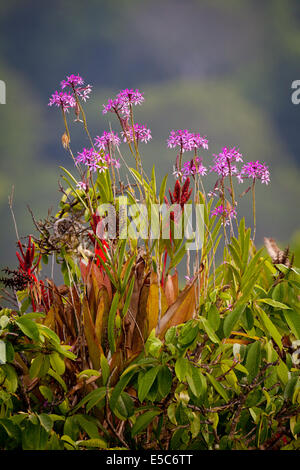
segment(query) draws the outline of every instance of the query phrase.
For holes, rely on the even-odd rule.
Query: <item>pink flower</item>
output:
[[[120,100],[122,100],[124,105],[127,106],[131,104],[138,105],[142,104],[144,100],[143,93],[141,93],[137,88],[136,90],[130,89],[123,89],[125,90],[121,90],[117,96]]]
[[[176,131],[172,130],[169,137],[167,141],[167,147],[172,148],[179,147],[181,152],[190,151],[195,149],[202,148],[208,149],[208,141],[205,137],[201,137],[201,135],[193,133],[186,129],[182,130],[180,129]]]
[[[90,170],[94,172],[98,170],[101,172],[105,171],[107,168],[105,158],[103,157],[97,152],[92,148],[88,149],[84,148],[82,152],[78,152],[77,156],[75,159],[77,164],[83,164],[87,166]]]
[[[61,81],[61,88],[63,89],[66,87],[71,87],[71,88],[79,85],[83,85],[84,81],[82,77],[78,75],[71,74],[71,75],[66,77],[67,79]]]
[[[264,162],[263,164],[258,161],[254,161],[256,162],[249,162],[243,165],[243,166],[240,172],[237,176],[239,182],[243,182],[245,178],[246,179],[249,178],[261,180],[261,182],[268,185],[270,181],[270,175],[268,167]]]
[[[208,149],[208,141],[206,137],[202,137],[199,133],[197,134],[193,134],[192,143],[193,141],[193,147],[196,148],[201,148]]]
[[[68,109],[71,108],[75,107],[76,103],[76,101],[73,95],[69,93],[65,92],[61,92],[55,91],[51,98],[50,99],[48,104],[49,106],[53,106],[54,105],[58,107],[62,107],[63,110],[68,112]]]
[[[130,89],[125,89],[120,91],[117,95],[115,99],[109,99],[107,105],[103,105],[104,109],[103,110],[103,114],[106,114],[108,112],[114,112],[117,114],[121,114],[125,117],[128,117],[130,113],[130,105],[140,105],[144,100],[143,94],[137,88],[136,90]]]
[[[226,208],[222,205],[218,205],[211,213],[211,216],[220,216],[225,218],[225,224],[226,226],[229,222],[229,219],[233,217],[236,217],[237,213],[235,209],[232,207]]]
[[[94,141],[96,146],[101,150],[107,151],[105,150],[109,149],[112,145],[112,147],[118,146],[120,144],[120,140],[117,133],[104,131],[101,137],[97,136]]]
[[[183,175],[184,179],[189,176],[193,176],[197,174],[201,176],[205,176],[207,172],[207,167],[203,166],[202,161],[199,157],[195,157],[193,160],[185,162],[181,170],[181,174]]]
[[[152,138],[151,132],[152,131],[145,126],[146,125],[141,125],[137,123],[134,126],[135,138],[137,142],[141,142],[146,143]],[[129,141],[131,142],[134,140],[132,127],[129,127],[127,131],[121,133],[125,142]]]
[[[211,168],[210,171],[216,172],[219,176],[224,177],[228,176],[230,172],[233,174],[237,174],[238,170],[236,166],[231,163],[236,162],[242,162],[243,160],[242,155],[239,151],[234,148],[229,149],[225,146],[222,150],[222,152],[217,155],[214,155],[214,164]]]
[[[61,81],[61,86],[62,90],[67,87],[72,88],[73,91],[76,92],[79,97],[84,101],[89,98],[90,92],[91,94],[92,87],[91,85],[87,85],[83,86],[84,85],[84,81],[82,77],[79,74],[77,75],[72,74],[72,75],[66,77],[67,79]]]

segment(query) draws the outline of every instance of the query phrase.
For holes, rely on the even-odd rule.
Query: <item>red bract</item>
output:
[[[100,243],[99,241],[99,237],[97,240],[96,238],[93,234],[89,233],[89,237],[94,246],[97,266],[100,266],[100,270],[101,268],[101,263],[99,259],[99,258],[103,260],[104,261],[106,261],[106,248],[108,248],[108,244],[104,239],[100,239]],[[101,217],[100,216],[96,214],[92,214],[92,218],[90,222],[90,224],[94,234],[97,236],[97,229],[98,225],[101,221]]]
[[[35,248],[34,244],[31,239],[31,235],[30,237],[29,235],[28,244],[25,254],[22,245],[19,239],[18,244],[21,254],[17,253],[16,251],[16,255],[19,261],[19,272],[26,274],[36,282],[37,280],[33,273],[38,267],[39,264],[41,259],[41,254],[35,264],[33,264],[34,260]]]
[[[188,177],[182,187],[181,186],[179,180],[176,180],[175,187],[174,186],[173,196],[170,190],[169,188],[169,192],[170,198],[172,204],[180,204],[181,208],[183,208],[184,204],[188,201],[190,197],[192,192],[192,187],[189,191],[190,179]]]

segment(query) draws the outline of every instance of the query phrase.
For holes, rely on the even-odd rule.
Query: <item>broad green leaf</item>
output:
[[[241,317],[246,307],[246,304],[241,304],[239,305],[238,305],[227,315],[225,319],[223,328],[225,337],[229,337],[231,333],[232,330],[234,330],[234,327],[237,323]]]
[[[48,414],[44,413],[40,414],[39,413],[38,417],[41,424],[47,432],[51,431],[51,430],[53,427],[53,422],[51,418]]]
[[[205,380],[201,372],[197,367],[191,365],[188,369],[186,377],[187,379],[188,384],[192,392],[196,397],[200,397],[202,395],[203,391],[203,381]]]
[[[97,426],[94,418],[90,416],[89,416],[81,414],[77,415],[74,415],[74,417],[79,424],[82,429],[87,433],[90,438],[98,438],[99,434]]]
[[[56,373],[62,376],[65,371],[65,365],[64,361],[59,355],[57,352],[54,352],[50,354],[50,362],[51,366]]]
[[[219,395],[227,402],[229,401],[229,398],[226,390],[221,383],[216,380],[211,374],[206,374],[207,377]]]
[[[219,339],[210,325],[207,319],[203,317],[201,317],[201,321],[206,332],[211,341],[218,344],[220,341]]]
[[[127,393],[123,391],[119,396],[114,409],[114,414],[120,419],[125,420],[133,416],[134,412],[134,404],[132,399]]]
[[[157,377],[158,383],[158,389],[163,398],[164,397],[165,397],[170,393],[172,384],[172,374],[169,368],[165,365],[166,366],[161,366]]]
[[[279,347],[282,350],[282,346],[281,335],[274,324],[273,323],[263,309],[262,309],[257,304],[255,308],[259,318],[263,325],[266,333],[271,335],[271,336]]]
[[[189,366],[189,364],[188,359],[184,357],[181,357],[177,359],[175,365],[175,372],[177,377],[180,382],[184,381],[186,377],[186,373]]]
[[[211,306],[208,311],[207,316],[208,323],[212,329],[213,331],[217,331],[219,327],[220,323],[220,315],[217,307],[215,306],[217,305],[211,305]]]
[[[39,376],[43,363],[44,359],[44,355],[43,354],[39,354],[32,360],[31,365],[29,371],[29,375],[31,379],[32,379]]]
[[[134,437],[140,432],[144,430],[153,420],[156,416],[157,416],[162,412],[159,410],[152,410],[146,412],[139,416],[138,417],[132,428],[131,433],[132,437]]]
[[[115,409],[118,398],[121,393],[125,388],[130,381],[133,376],[137,372],[135,368],[134,370],[132,370],[127,373],[123,373],[121,376],[119,381],[114,388],[110,399],[110,407],[112,411]]]
[[[139,383],[138,388],[138,397],[141,403],[142,402],[143,402],[151,388],[153,384],[160,369],[160,366],[157,366],[150,369],[144,374],[143,375],[142,379]]]
[[[40,391],[43,396],[47,401],[51,403],[53,400],[53,394],[52,390],[48,387],[44,385],[41,385],[39,388]]]
[[[39,341],[39,331],[37,326],[35,322],[31,320],[26,318],[26,315],[23,316],[18,318],[15,322],[24,334],[30,338],[37,342]]]
[[[283,313],[288,324],[291,330],[295,336],[299,341],[300,337],[300,313],[294,310],[285,310]]]
[[[285,385],[288,383],[289,377],[289,372],[287,367],[285,363],[280,359],[278,360],[280,361],[279,363],[276,367],[277,374],[281,382]]]
[[[261,356],[261,345],[259,341],[255,341],[247,347],[247,353],[246,362],[245,366],[248,371],[248,381],[251,382],[257,375],[259,371]]]

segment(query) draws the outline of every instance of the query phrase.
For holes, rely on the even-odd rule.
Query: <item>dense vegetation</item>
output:
[[[273,239],[265,238],[268,257],[255,247],[256,215],[259,209],[255,188],[262,183],[265,191],[270,180],[269,166],[258,161],[246,162],[238,149],[225,147],[212,158],[206,156],[209,144],[206,137],[187,129],[171,131],[167,143],[174,152],[173,182],[169,183],[167,174],[158,187],[154,166],[149,178],[143,169],[142,146],[152,139],[151,130],[135,121],[134,109],[143,103],[145,97],[137,90],[124,89],[103,107],[103,114],[111,113],[121,128],[121,135],[110,130],[92,139],[83,106],[92,91],[79,75],[71,75],[61,82],[61,88],[52,95],[48,105],[58,108],[63,120],[62,145],[74,163],[77,176],[61,166],[64,175],[59,184],[61,198],[57,214],[38,221],[32,213],[38,237],[29,236],[25,244],[18,240],[18,268],[5,270],[3,298],[11,304],[0,311],[0,449],[214,449],[298,449],[300,444],[300,381],[299,376],[300,350],[300,274],[288,249],[281,251]],[[71,145],[70,123],[74,113],[76,124],[82,127],[91,146],[74,155]],[[239,194],[251,204],[253,217],[252,229],[247,228],[237,202]],[[178,236],[178,229],[190,227],[185,218],[189,209],[197,208],[201,225]],[[42,279],[42,266],[59,267],[64,283],[56,286],[53,278]],[[154,237],[148,222],[151,215],[157,223],[158,236]],[[215,186],[205,187],[208,172],[215,177]],[[120,178],[120,165],[127,170],[127,179]],[[186,271],[183,281],[178,275],[180,265]],[[160,217],[156,210],[160,205],[167,209]]]

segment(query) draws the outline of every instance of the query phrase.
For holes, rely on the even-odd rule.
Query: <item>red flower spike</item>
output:
[[[176,180],[176,181],[173,194],[175,204],[176,203],[180,203],[180,200],[181,188],[179,180]]]
[[[101,267],[99,268],[102,269],[101,264],[99,258],[103,260],[104,261],[106,261],[106,250],[109,246],[105,239],[101,239],[99,242],[96,238],[96,237],[89,233],[89,237],[91,241],[94,245],[96,260],[96,265]],[[90,224],[94,234],[97,236],[97,229],[98,225],[101,221],[102,220],[100,216],[96,214],[92,214],[92,218],[90,222]]]

